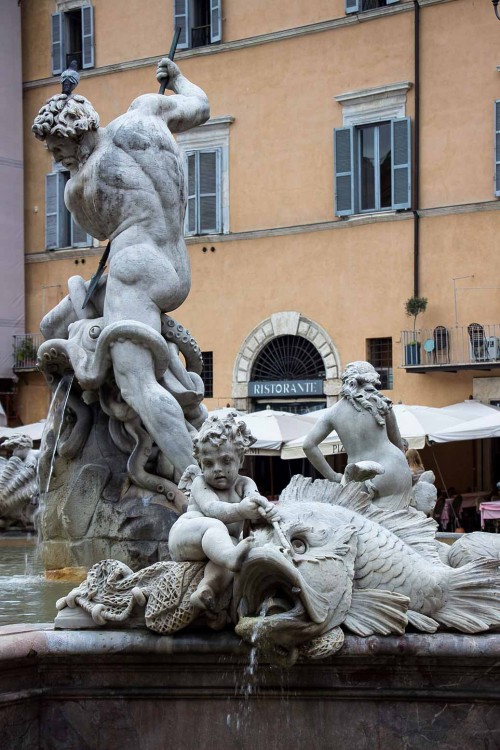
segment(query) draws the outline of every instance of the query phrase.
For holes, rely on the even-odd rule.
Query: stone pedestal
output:
[[[369,750],[471,750],[492,750],[500,746],[500,635],[471,636],[450,634],[360,638],[348,635],[343,649],[329,660],[299,663],[289,671],[251,663],[247,648],[231,633],[185,633],[174,638],[135,631],[55,631],[49,626],[8,626],[0,629],[0,733],[3,747],[13,750],[138,750],[237,748],[243,750],[290,748]]]

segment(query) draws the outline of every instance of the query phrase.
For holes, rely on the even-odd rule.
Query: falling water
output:
[[[74,374],[67,374],[62,377],[52,398],[41,442],[38,480],[40,492],[39,510],[37,515],[41,517],[43,510],[46,495],[49,489],[54,467],[56,453],[63,425],[66,407],[74,378]]]

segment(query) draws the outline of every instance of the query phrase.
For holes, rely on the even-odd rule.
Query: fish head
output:
[[[280,519],[278,524],[262,526],[253,529],[253,538],[248,555],[234,581],[233,602],[236,631],[243,639],[255,647],[270,661],[287,665],[295,662],[301,645],[327,632],[342,622],[350,605],[354,572],[354,562],[357,546],[354,526],[335,519],[333,508],[320,503],[304,503],[299,506],[279,507]]]

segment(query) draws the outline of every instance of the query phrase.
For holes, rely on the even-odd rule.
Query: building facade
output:
[[[14,423],[17,418],[17,388],[14,368],[17,363],[14,357],[13,337],[24,335],[25,300],[24,295],[23,184],[23,111],[22,88],[21,23],[21,10],[16,0],[7,0],[0,9],[0,95],[2,103],[0,110],[0,255],[3,271],[0,276],[0,404],[0,423],[4,423],[5,415]]]
[[[385,392],[395,401],[441,406],[474,396],[490,404],[500,400],[500,298],[498,239],[500,226],[500,60],[497,52],[500,29],[490,3],[465,0],[315,0],[307,3],[255,0],[92,0],[23,0],[26,329],[35,342],[41,317],[67,292],[67,279],[75,273],[90,278],[104,249],[70,220],[62,200],[66,176],[31,134],[31,122],[44,101],[59,90],[59,72],[74,58],[81,68],[80,92],[94,104],[104,125],[126,110],[135,96],[156,90],[155,62],[168,51],[176,24],[182,26],[176,60],[184,74],[207,92],[211,106],[210,122],[177,138],[185,159],[189,195],[185,231],[192,269],[192,293],[175,315],[192,332],[204,353],[208,409],[231,405],[250,411],[270,405],[298,412],[319,407],[336,400],[343,366],[350,361],[368,358],[380,371]],[[20,379],[18,410],[25,424],[46,415],[49,391],[30,362],[16,369]],[[427,298],[428,305],[415,321],[405,315],[405,302],[414,296]]]

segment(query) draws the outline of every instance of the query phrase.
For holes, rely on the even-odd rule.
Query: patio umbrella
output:
[[[434,443],[442,443],[467,440],[474,440],[500,437],[500,411],[490,407],[490,413],[475,419],[466,420],[439,432],[435,432],[429,435],[429,440]]]
[[[241,415],[239,419],[245,422],[253,435],[258,439],[247,453],[251,455],[279,455],[283,444],[296,438],[305,436],[313,425],[315,420],[310,418],[310,415],[298,415],[290,413],[266,409],[262,411]]]
[[[9,438],[18,435],[27,435],[32,438],[33,441],[37,441],[41,440],[45,425],[45,419],[38,422],[26,425],[22,425],[14,428],[4,427],[0,427],[0,438]]]
[[[425,446],[426,431],[422,424],[413,412],[413,407],[408,407],[402,404],[398,404],[393,407],[396,418],[402,437],[408,441],[409,447],[419,449]],[[281,451],[281,457],[286,460],[304,457],[303,445],[305,437],[305,434],[295,439],[286,442]],[[332,431],[318,447],[324,455],[331,455],[345,452],[342,444],[336,432]],[[310,413],[306,415],[310,423],[315,421],[328,410],[324,409]]]

